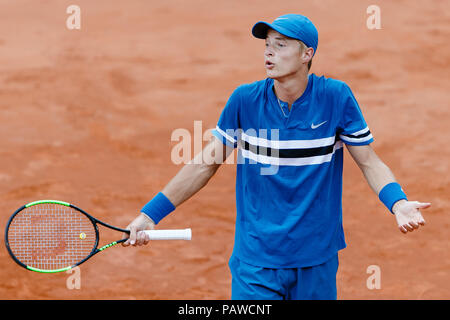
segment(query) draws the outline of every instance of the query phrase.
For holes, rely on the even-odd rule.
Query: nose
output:
[[[271,48],[270,49],[270,45],[266,45],[265,48],[264,55],[267,57],[271,57],[273,56],[273,52]]]

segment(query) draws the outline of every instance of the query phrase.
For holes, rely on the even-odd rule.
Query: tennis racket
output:
[[[129,233],[129,231],[109,225],[93,217],[81,209],[69,203],[55,200],[41,200],[26,204],[14,212],[7,224],[5,235],[5,242],[8,252],[16,263],[29,270],[44,273],[53,273],[67,271],[81,264],[98,253],[127,240],[127,238],[118,240],[99,247],[100,236],[98,226],[99,225],[124,233]],[[181,229],[179,230],[151,230],[139,231],[148,233],[150,240],[191,240],[191,229]]]

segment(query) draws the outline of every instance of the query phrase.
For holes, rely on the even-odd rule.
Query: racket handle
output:
[[[188,228],[187,229],[183,229],[163,230],[147,230],[141,231],[139,232],[144,232],[149,235],[151,241],[152,240],[191,240],[192,234],[191,230],[192,229]]]

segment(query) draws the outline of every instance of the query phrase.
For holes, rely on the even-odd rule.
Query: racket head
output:
[[[16,263],[29,270],[44,273],[64,272],[80,264],[96,253],[99,240],[99,234],[95,219],[80,209],[68,203],[55,200],[41,200],[27,204],[16,210],[7,223],[5,235],[5,242],[8,252]]]

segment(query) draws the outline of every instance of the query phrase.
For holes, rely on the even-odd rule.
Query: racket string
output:
[[[25,209],[16,215],[11,223],[8,232],[8,239],[11,250],[17,259],[25,265],[44,270],[54,270],[74,265],[89,255],[95,246],[96,242],[96,234],[94,225],[89,218],[80,212],[72,208],[57,204],[46,203],[32,206]]]

